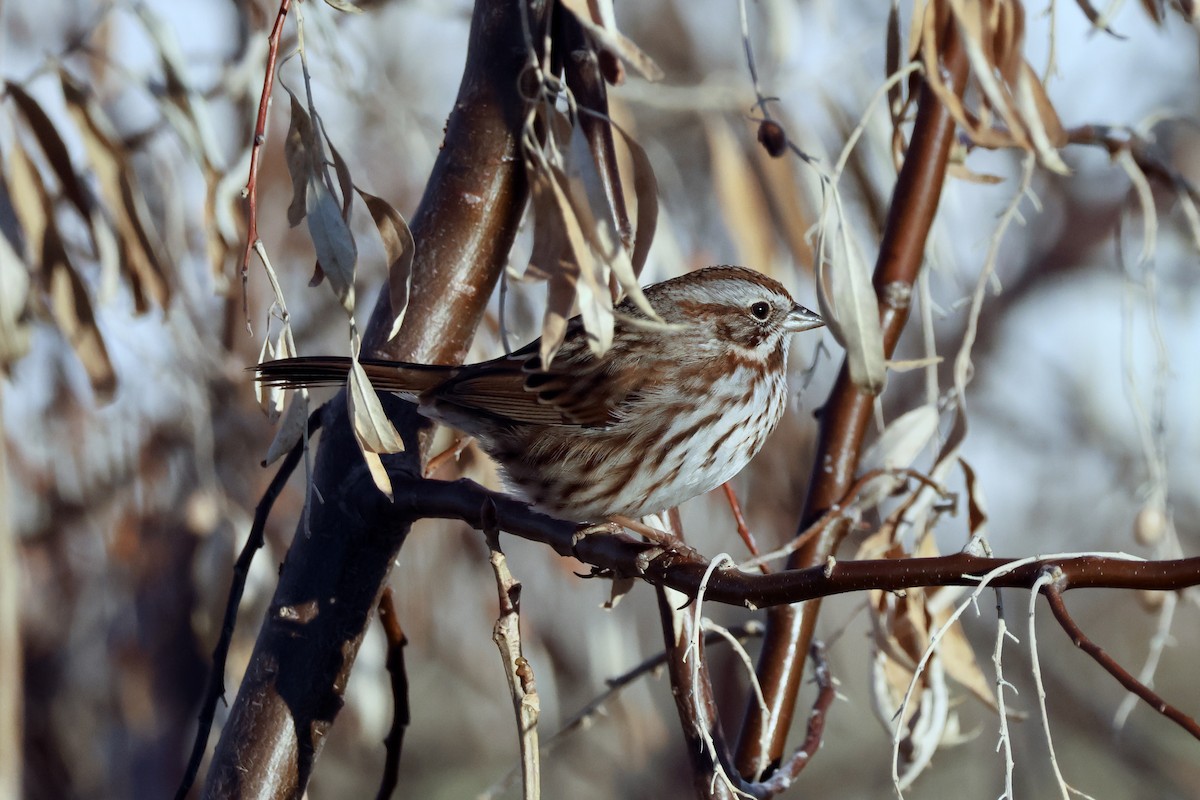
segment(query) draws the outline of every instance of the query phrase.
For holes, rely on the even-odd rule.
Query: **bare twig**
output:
[[[738,535],[742,539],[751,555],[756,558],[760,558],[760,552],[752,533],[749,529],[742,512],[739,500],[730,483],[726,482],[721,487],[724,493],[734,518]],[[770,572],[769,568],[765,562],[759,562],[758,567],[764,573]]]
[[[443,466],[452,461],[456,461],[464,450],[468,447],[473,440],[470,436],[461,435],[456,438],[449,448],[429,458],[423,470],[423,475],[427,478],[432,476]]]
[[[829,670],[824,643],[815,640],[810,649],[810,661],[813,666],[815,682],[819,690],[810,714],[805,739],[797,746],[792,755],[771,778],[761,784],[771,796],[780,793],[788,788],[808,764],[821,746],[828,712],[837,695],[836,682]]]
[[[489,559],[496,579],[499,601],[499,615],[493,630],[493,640],[499,649],[515,713],[519,737],[524,799],[535,800],[540,797],[540,756],[537,727],[540,714],[540,702],[531,665],[523,655],[520,634],[520,598],[522,586],[512,575],[500,546],[494,504],[485,502],[482,512],[482,528],[490,553]]]
[[[1200,739],[1200,724],[1194,719],[1167,702],[1159,695],[1137,679],[1085,634],[1068,612],[1058,587],[1052,584],[1042,588],[1042,593],[1046,598],[1056,619],[1075,645],[1086,653],[1110,674],[1125,688],[1140,698],[1155,711],[1173,721],[1195,738]]]
[[[387,640],[387,650],[386,667],[389,673],[393,700],[393,722],[385,741],[386,755],[384,770],[376,800],[386,800],[390,798],[398,782],[399,768],[405,731],[410,723],[410,712],[408,700],[408,685],[404,659],[404,649],[408,642],[401,625],[395,608],[392,589],[388,587],[381,596],[378,608],[379,618]]]
[[[624,673],[605,681],[608,688],[586,704],[566,721],[553,735],[542,739],[541,754],[544,758],[565,741],[568,736],[587,727],[605,706],[618,696],[622,691],[637,680],[663,667],[667,663],[669,652],[662,651],[644,660]],[[704,634],[703,640],[705,647],[732,639],[739,642],[762,636],[762,625],[752,621],[744,625],[719,631],[709,631]],[[510,787],[520,771],[515,768],[479,795],[481,800],[500,796]]]
[[[271,97],[275,80],[279,46],[284,23],[290,8],[291,0],[281,0],[274,24],[268,39],[269,45],[262,92],[260,99],[250,157],[249,175],[243,194],[246,204],[246,242],[242,257],[240,273],[242,285],[243,309],[247,331],[252,331],[249,315],[247,286],[250,257],[259,241],[257,225],[257,200],[258,176],[262,148],[266,141],[266,130]]]

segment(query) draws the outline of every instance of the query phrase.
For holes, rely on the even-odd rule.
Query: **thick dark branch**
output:
[[[408,520],[398,516],[371,482],[347,420],[344,395],[339,395],[324,411],[324,432],[315,461],[310,535],[299,530],[288,553],[272,603],[233,708],[215,753],[205,789],[206,797],[285,798],[302,796],[324,739],[340,707],[349,672],[391,566],[408,531]],[[392,342],[385,341],[393,319],[385,287],[364,334],[364,353],[408,361],[458,363],[464,356],[505,262],[528,196],[517,145],[524,104],[516,88],[527,57],[521,22],[527,4],[514,0],[476,3],[462,84],[447,124],[446,136],[411,227],[416,245],[407,323]],[[424,424],[411,405],[384,397],[405,440],[407,452],[388,461],[394,473],[419,477]],[[541,15],[545,4],[533,3]]]
[[[522,502],[465,480],[451,482],[421,480],[395,483],[395,505],[388,510],[408,521],[422,517],[458,519],[480,530],[484,521],[482,508],[494,503],[497,525],[505,532],[545,544],[563,556],[572,556],[593,567],[598,574],[635,577],[695,597],[710,563],[695,551],[670,550],[623,535],[597,534],[573,542],[578,526],[535,512]],[[893,591],[922,586],[977,586],[983,577],[1013,563],[1012,559],[986,558],[960,553],[941,557],[830,562],[819,566],[764,574],[724,568],[713,571],[705,590],[705,600],[756,608],[785,605],[837,594],[874,589]],[[1032,588],[1048,566],[1060,569],[1068,588],[1109,588],[1172,591],[1200,585],[1200,557],[1159,561],[1145,561],[1094,556],[1081,556],[1064,559],[1029,561],[989,580],[989,586]]]
[[[224,679],[228,652],[231,644],[240,605],[251,565],[256,554],[264,546],[265,528],[272,508],[302,457],[309,437],[320,427],[320,410],[312,413],[308,420],[305,438],[296,444],[286,456],[256,507],[251,529],[235,565],[219,638],[213,652],[206,690],[199,715],[199,721],[191,755],[176,795],[176,800],[182,800],[188,793],[196,777],[205,752],[217,704],[225,695]]]
[[[891,357],[908,317],[914,286],[922,265],[926,239],[936,213],[955,129],[953,119],[928,84],[922,85],[911,143],[894,190],[874,275],[886,355]],[[759,676],[769,712],[765,720],[757,703],[748,703],[737,755],[739,770],[747,777],[778,765],[791,724],[807,651],[812,640],[820,604],[814,601],[798,608],[777,608],[769,615],[767,631],[759,662]],[[821,410],[818,450],[798,534],[804,532],[843,497],[852,483],[875,398],[860,391],[850,379],[848,365],[844,363],[828,402]],[[845,532],[845,525],[830,525],[794,554],[788,564],[792,569],[817,566],[832,555]],[[951,21],[945,30],[942,51],[947,83],[961,95],[969,70],[956,27]]]

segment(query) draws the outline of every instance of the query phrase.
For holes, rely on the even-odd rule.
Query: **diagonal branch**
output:
[[[1074,620],[1065,606],[1060,589],[1053,585],[1043,587],[1042,593],[1046,598],[1056,619],[1075,645],[1086,653],[1111,675],[1126,689],[1140,698],[1155,711],[1170,719],[1194,737],[1200,740],[1200,724],[1194,719],[1167,702],[1159,695],[1137,679],[1125,669],[1110,655],[1088,637]]]
[[[912,140],[894,191],[873,278],[884,335],[885,355],[890,357],[907,320],[914,286],[922,264],[926,240],[939,203],[955,127],[951,116],[927,82],[921,88]],[[820,604],[818,600],[799,607],[784,607],[771,610],[759,664],[759,676],[768,704],[769,716],[764,719],[756,703],[748,704],[737,753],[737,764],[743,775],[754,777],[779,764],[794,712],[804,664],[804,656],[812,641]],[[814,463],[823,467],[814,469],[799,529],[802,533],[844,496],[854,478],[874,399],[854,387],[845,362],[827,404],[821,410],[818,448]],[[830,525],[794,554],[787,564],[792,570],[821,564],[833,555],[846,529],[844,524]],[[956,27],[951,20],[943,31],[943,58],[949,84],[961,95],[969,70]]]

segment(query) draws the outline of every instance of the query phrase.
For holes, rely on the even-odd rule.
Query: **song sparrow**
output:
[[[367,360],[361,362],[375,389],[395,392],[419,403],[421,414],[472,435],[501,466],[509,479],[537,508],[570,521],[593,522],[617,515],[635,517],[660,512],[713,489],[743,470],[784,414],[787,391],[786,370],[789,334],[822,326],[821,317],[796,303],[781,284],[750,269],[725,266],[708,268],[644,288],[645,297],[669,328],[636,325],[645,315],[628,299],[620,303],[612,347],[602,358],[594,357],[578,317],[570,322],[564,344],[548,369],[542,369],[539,339],[510,355],[474,365],[438,366]],[[258,367],[258,379],[268,384],[293,387],[344,382],[350,359],[316,357],[265,362]]]

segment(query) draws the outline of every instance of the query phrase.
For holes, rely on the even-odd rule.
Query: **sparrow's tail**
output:
[[[346,357],[299,357],[263,362],[255,368],[257,380],[266,385],[295,389],[295,388],[344,384],[351,369],[351,359]],[[368,359],[359,361],[375,389],[416,395],[441,383],[453,375],[458,367],[415,364],[401,362]]]

